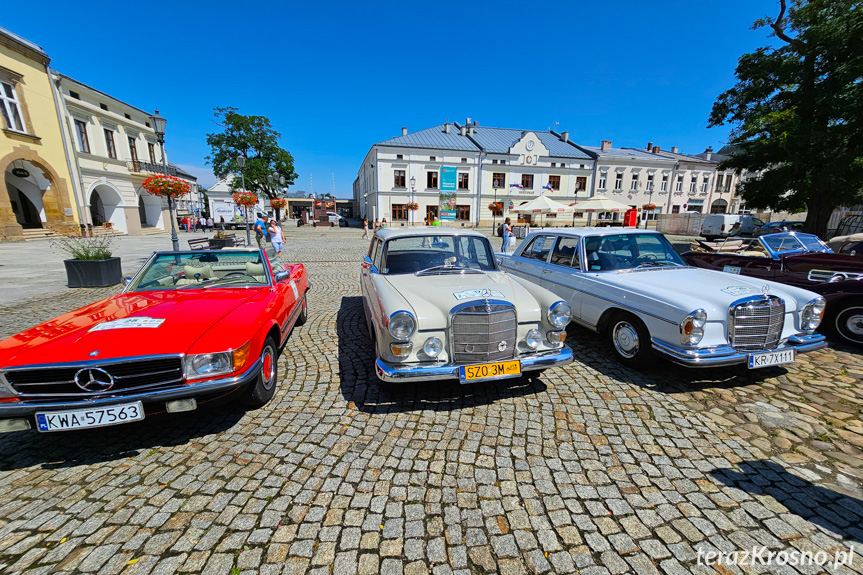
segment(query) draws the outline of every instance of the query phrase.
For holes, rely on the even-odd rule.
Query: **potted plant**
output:
[[[64,262],[67,275],[68,287],[76,288],[83,287],[104,287],[118,284],[122,281],[121,258],[112,256],[113,240],[110,236],[81,237],[69,236],[53,240],[52,245],[54,249],[69,256]]]
[[[232,247],[235,245],[234,240],[234,236],[228,234],[224,231],[218,230],[210,240],[210,248],[217,248]]]

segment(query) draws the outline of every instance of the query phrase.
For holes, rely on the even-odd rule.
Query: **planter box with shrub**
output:
[[[117,256],[101,260],[80,260],[72,259],[64,260],[68,282],[68,287],[72,288],[89,287],[105,287],[118,284],[122,281],[121,259]]]

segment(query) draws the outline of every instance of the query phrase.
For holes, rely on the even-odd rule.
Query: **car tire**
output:
[[[847,343],[858,345],[863,345],[863,299],[852,299],[844,302],[840,302],[836,309],[830,309],[824,321],[824,326],[828,332]]]
[[[254,381],[250,383],[240,401],[246,406],[253,408],[260,408],[267,404],[274,395],[278,377],[278,349],[272,337],[267,337],[262,348],[261,359],[262,364],[261,369]]]
[[[307,320],[307,298],[304,294],[301,304],[301,309],[300,313],[296,319],[295,326],[301,326],[305,324]]]
[[[651,356],[651,346],[649,332],[641,320],[629,313],[619,312],[612,317],[606,331],[606,337],[616,357],[620,363],[632,367],[639,367],[644,365]]]

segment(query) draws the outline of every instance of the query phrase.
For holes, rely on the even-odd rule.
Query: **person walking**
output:
[[[202,215],[199,219],[199,223],[201,228],[202,233],[203,232],[207,231],[207,222],[206,218]]]
[[[382,229],[387,227],[387,222],[386,218],[383,218],[381,222],[380,226]]]
[[[267,216],[259,214],[259,217],[254,224],[255,238],[259,248],[260,249],[264,248],[264,243],[267,238],[268,232]]]
[[[270,219],[268,230],[269,231],[270,241],[276,253],[277,257],[281,258],[281,254],[284,242],[283,232],[280,223],[274,219]]]
[[[225,220],[223,215],[220,215],[220,226],[222,231],[226,230],[225,229]]]
[[[207,220],[206,220],[209,231],[214,231],[214,221],[212,217],[208,217]]]
[[[507,253],[507,248],[509,241],[509,239],[512,234],[512,228],[511,221],[509,217],[507,217],[504,222],[503,226],[502,243],[502,253]]]
[[[381,227],[380,222],[378,219],[375,219],[374,226],[374,232],[378,231]]]
[[[369,238],[369,223],[367,218],[365,219],[364,220],[364,232],[362,238]]]

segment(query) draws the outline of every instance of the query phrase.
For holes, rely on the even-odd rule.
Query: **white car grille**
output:
[[[774,349],[778,346],[782,332],[785,313],[785,303],[781,298],[774,296],[762,296],[738,302],[730,307],[728,318],[728,338],[732,346],[742,351],[757,351]]]
[[[508,304],[483,304],[459,309],[452,317],[452,334],[454,361],[460,364],[480,363],[510,359],[514,356],[517,336],[517,320],[514,308]]]

